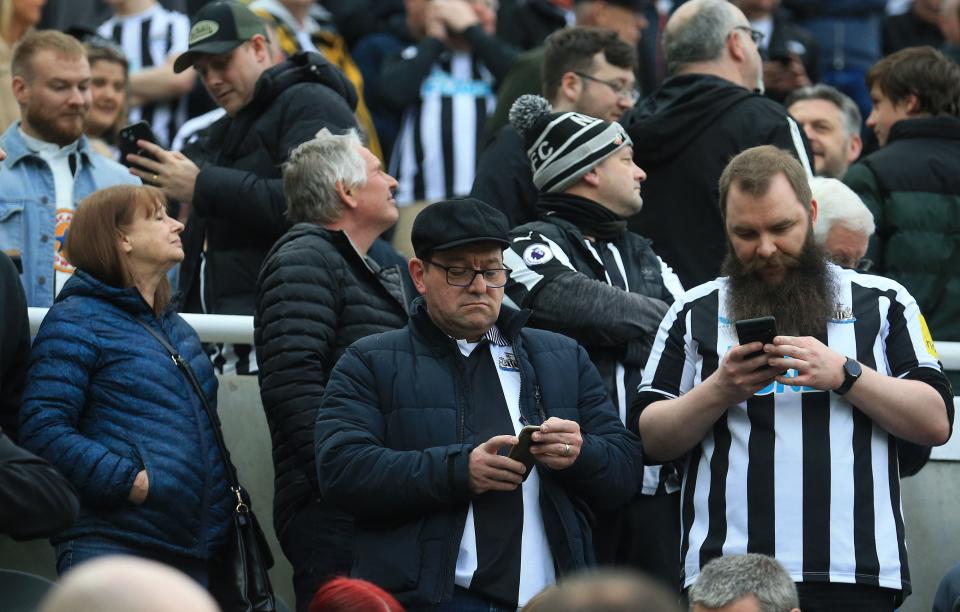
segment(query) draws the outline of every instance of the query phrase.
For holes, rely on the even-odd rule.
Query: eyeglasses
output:
[[[756,45],[759,45],[763,40],[765,36],[764,32],[753,29],[748,26],[739,25],[734,27],[733,30],[738,30],[748,32],[751,38]]]
[[[466,267],[452,266],[446,266],[430,260],[423,261],[446,271],[446,281],[449,285],[459,287],[469,287],[473,282],[477,275],[481,275],[487,287],[494,288],[500,288],[506,285],[509,273],[513,270],[505,267],[501,268],[475,269]]]
[[[639,97],[639,92],[624,82],[603,80],[581,72],[575,71],[573,73],[584,79],[602,84],[608,86],[616,95],[635,103]]]

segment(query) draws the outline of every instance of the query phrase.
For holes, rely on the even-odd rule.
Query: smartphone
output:
[[[532,433],[540,431],[540,426],[528,425],[523,427],[518,436],[519,442],[510,451],[508,455],[509,458],[523,463],[526,468],[523,478],[524,482],[529,475],[536,461],[530,451],[530,447],[532,443]]]
[[[135,154],[144,157],[153,158],[153,156],[141,148],[137,144],[137,140],[145,140],[155,144],[157,140],[148,122],[140,121],[135,123],[125,126],[119,131],[119,138],[118,147],[121,154],[120,158],[122,163],[130,167],[135,167],[145,171],[150,171],[127,160],[127,154]]]
[[[776,321],[775,317],[770,316],[756,318],[736,321],[735,326],[739,342],[739,344],[743,345],[758,341],[764,344],[772,344],[774,338],[777,334]],[[764,353],[760,350],[744,357],[745,360],[751,359]]]

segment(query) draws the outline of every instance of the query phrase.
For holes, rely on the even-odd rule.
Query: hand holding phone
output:
[[[156,144],[157,140],[149,124],[144,121],[140,121],[135,123],[125,126],[119,131],[118,147],[121,154],[121,162],[128,167],[134,167],[147,172],[150,171],[127,160],[127,155],[132,154],[153,159],[156,158],[137,144],[138,140],[144,140]]]
[[[518,436],[519,442],[509,452],[508,457],[521,463],[527,468],[523,475],[524,482],[529,475],[535,463],[535,459],[530,450],[532,442],[532,434],[541,430],[540,426],[528,425],[523,427]]]

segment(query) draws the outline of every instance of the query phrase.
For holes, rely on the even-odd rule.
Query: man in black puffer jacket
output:
[[[331,370],[348,345],[370,334],[402,327],[407,320],[401,276],[406,273],[396,265],[380,267],[370,253],[377,236],[395,223],[398,213],[393,196],[397,181],[382,171],[379,160],[361,144],[354,130],[340,136],[325,130],[293,151],[282,175],[289,219],[296,223],[274,246],[266,258],[257,283],[255,333],[262,400],[272,435],[275,473],[275,525],[281,546],[293,565],[297,608],[304,611],[319,585],[332,575],[348,573],[352,562],[352,518],[330,507],[320,498],[313,452],[314,421]]]
[[[568,337],[524,326],[526,315],[500,305],[507,276],[501,253],[509,243],[506,216],[476,199],[442,201],[428,207],[416,218],[411,235],[416,255],[408,267],[421,295],[408,327],[359,340],[342,355],[328,382],[316,422],[317,471],[324,498],[356,517],[354,575],[376,583],[412,609],[465,609],[518,608],[559,577],[593,564],[590,509],[624,504],[635,490],[641,461],[639,440],[623,427],[585,350]],[[504,456],[510,446],[530,449],[510,457]]]
[[[289,227],[279,169],[291,150],[325,127],[340,131],[356,126],[357,93],[347,79],[318,53],[300,53],[274,66],[262,21],[246,7],[236,2],[215,2],[205,5],[194,17],[189,49],[175,61],[176,72],[194,65],[214,101],[226,110],[227,116],[212,126],[206,151],[192,160],[179,153],[165,151],[149,143],[143,148],[160,161],[135,156],[131,159],[146,169],[133,171],[147,183],[160,187],[166,195],[195,213],[188,224],[192,239],[185,240],[187,255],[180,273],[180,289],[184,295],[184,310],[226,314],[253,315],[256,275],[269,248]],[[256,363],[247,363],[238,350],[238,373],[255,373]],[[193,231],[196,220],[202,224],[203,232]]]

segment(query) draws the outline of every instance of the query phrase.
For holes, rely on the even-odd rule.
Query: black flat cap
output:
[[[466,197],[437,202],[428,206],[417,216],[413,224],[411,238],[415,254],[421,259],[436,251],[449,249],[475,243],[488,242],[496,243],[505,248],[509,246],[509,223],[504,214],[491,206],[475,198]]]

